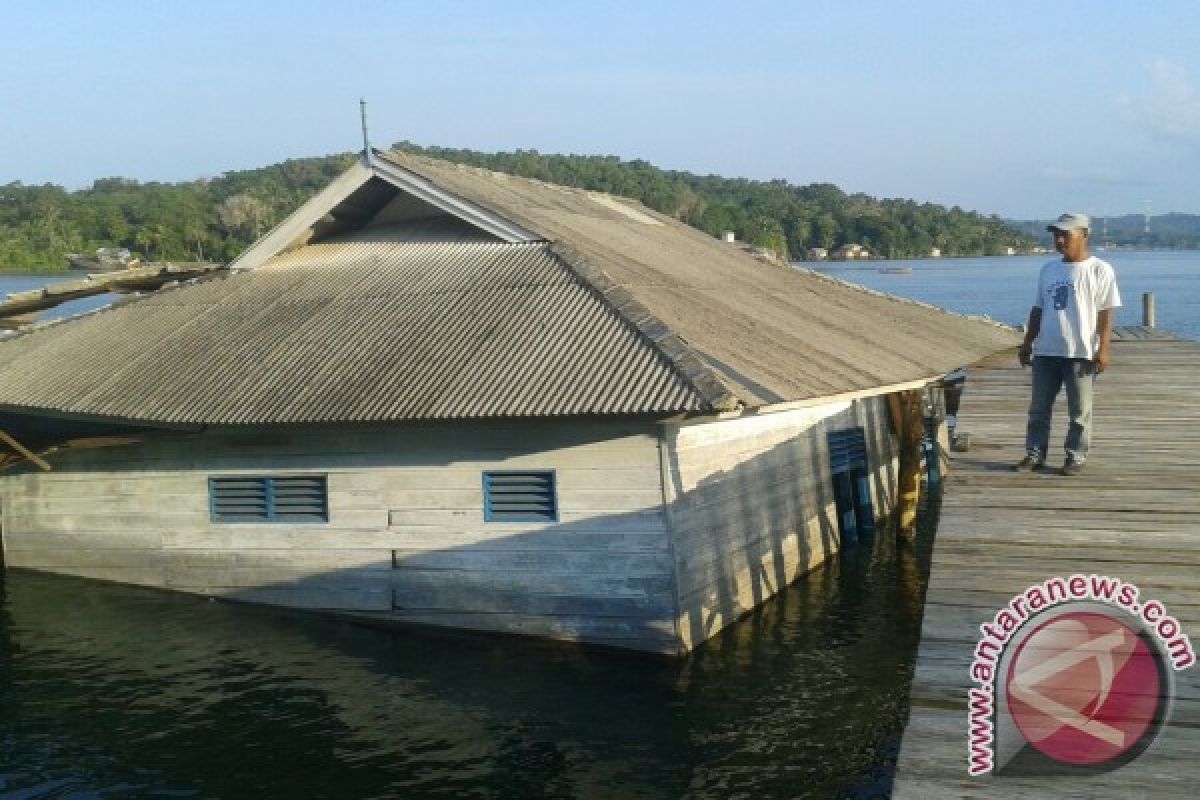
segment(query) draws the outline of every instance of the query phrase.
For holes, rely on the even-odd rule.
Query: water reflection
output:
[[[922,556],[884,532],[779,596],[682,662],[513,640],[378,632],[335,621],[51,576],[11,572],[0,586],[0,797],[437,797],[604,798],[885,796],[907,699],[923,591]]]

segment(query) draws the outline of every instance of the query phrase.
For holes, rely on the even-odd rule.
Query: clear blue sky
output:
[[[359,147],[358,98],[368,98],[373,143],[380,147],[405,138],[426,145],[612,154],[698,172],[805,183],[824,181],[878,196],[914,198],[1011,216],[1046,217],[1068,208],[1095,214],[1175,210],[1200,214],[1200,5],[1190,2],[1127,3],[960,2],[575,2],[303,2],[39,2],[15,0],[0,5],[0,180],[84,186],[99,176],[184,180]]]

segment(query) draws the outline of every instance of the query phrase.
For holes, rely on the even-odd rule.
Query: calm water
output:
[[[1016,324],[1025,322],[1034,296],[1039,268],[1052,256],[1017,256],[1004,258],[944,259],[851,263],[804,264],[822,272],[875,289],[928,302],[958,312],[986,315],[1002,322]],[[1200,251],[1111,251],[1096,253],[1114,266],[1124,306],[1118,311],[1116,325],[1137,325],[1141,323],[1142,292],[1155,292],[1158,327],[1192,339],[1200,339]],[[914,270],[909,274],[887,274],[878,272],[881,267],[909,266]]]
[[[18,274],[0,272],[0,299],[10,293],[21,292],[39,288],[48,284],[83,279],[87,273],[78,271],[56,273]],[[112,302],[118,295],[106,294],[72,301],[42,313],[41,319],[55,319],[96,309]]]
[[[503,638],[453,637],[370,630],[327,619],[28,572],[11,572],[0,578],[0,798],[699,798],[886,797],[907,703],[930,534],[916,548],[894,545],[894,537],[881,531],[874,542],[836,559],[681,662]]]

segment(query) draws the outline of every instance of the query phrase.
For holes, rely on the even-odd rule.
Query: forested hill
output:
[[[493,154],[400,143],[399,149],[567,185],[631,197],[712,234],[732,229],[740,239],[801,259],[810,247],[834,248],[843,244],[860,244],[876,254],[892,257],[925,256],[936,246],[946,255],[981,255],[1031,247],[1034,241],[995,217],[908,200],[878,200],[862,194],[847,194],[832,184],[794,185],[782,180],[763,182],[662,170],[640,160],[626,161],[614,156],[543,155],[533,151]],[[121,178],[98,179],[90,188],[71,192],[55,185],[27,186],[17,183],[0,186],[0,269],[66,269],[66,253],[93,254],[98,247],[125,247],[147,260],[229,260],[349,165],[354,154],[292,160],[260,169],[229,172],[213,179],[176,183],[143,183]]]
[[[766,182],[663,170],[641,160],[624,161],[614,156],[549,155],[531,151],[491,154],[468,150],[425,147],[402,141],[393,148],[560,184],[630,197],[714,235],[732,229],[739,239],[801,259],[812,246],[831,250],[843,244],[861,244],[874,253],[891,258],[928,256],[935,246],[946,256],[1003,254],[1009,246],[1021,251],[1035,246],[1035,241],[997,217],[905,199],[877,199],[860,193],[848,194],[828,182],[799,186],[780,179]]]
[[[93,254],[98,247],[126,247],[146,260],[200,260],[227,261],[353,163],[354,155],[341,155],[293,160],[260,169],[225,173],[217,178],[177,183],[144,183],[122,178],[97,179],[91,188],[70,192],[56,185],[26,186],[14,182],[0,187],[0,270],[67,269],[66,253]]]

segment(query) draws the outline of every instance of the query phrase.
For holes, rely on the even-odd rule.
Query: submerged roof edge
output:
[[[654,348],[714,411],[734,411],[745,405],[718,374],[702,361],[683,338],[655,316],[630,293],[571,248],[558,242],[551,242],[549,249],[576,278],[593,289],[622,319],[646,339],[650,346]]]

